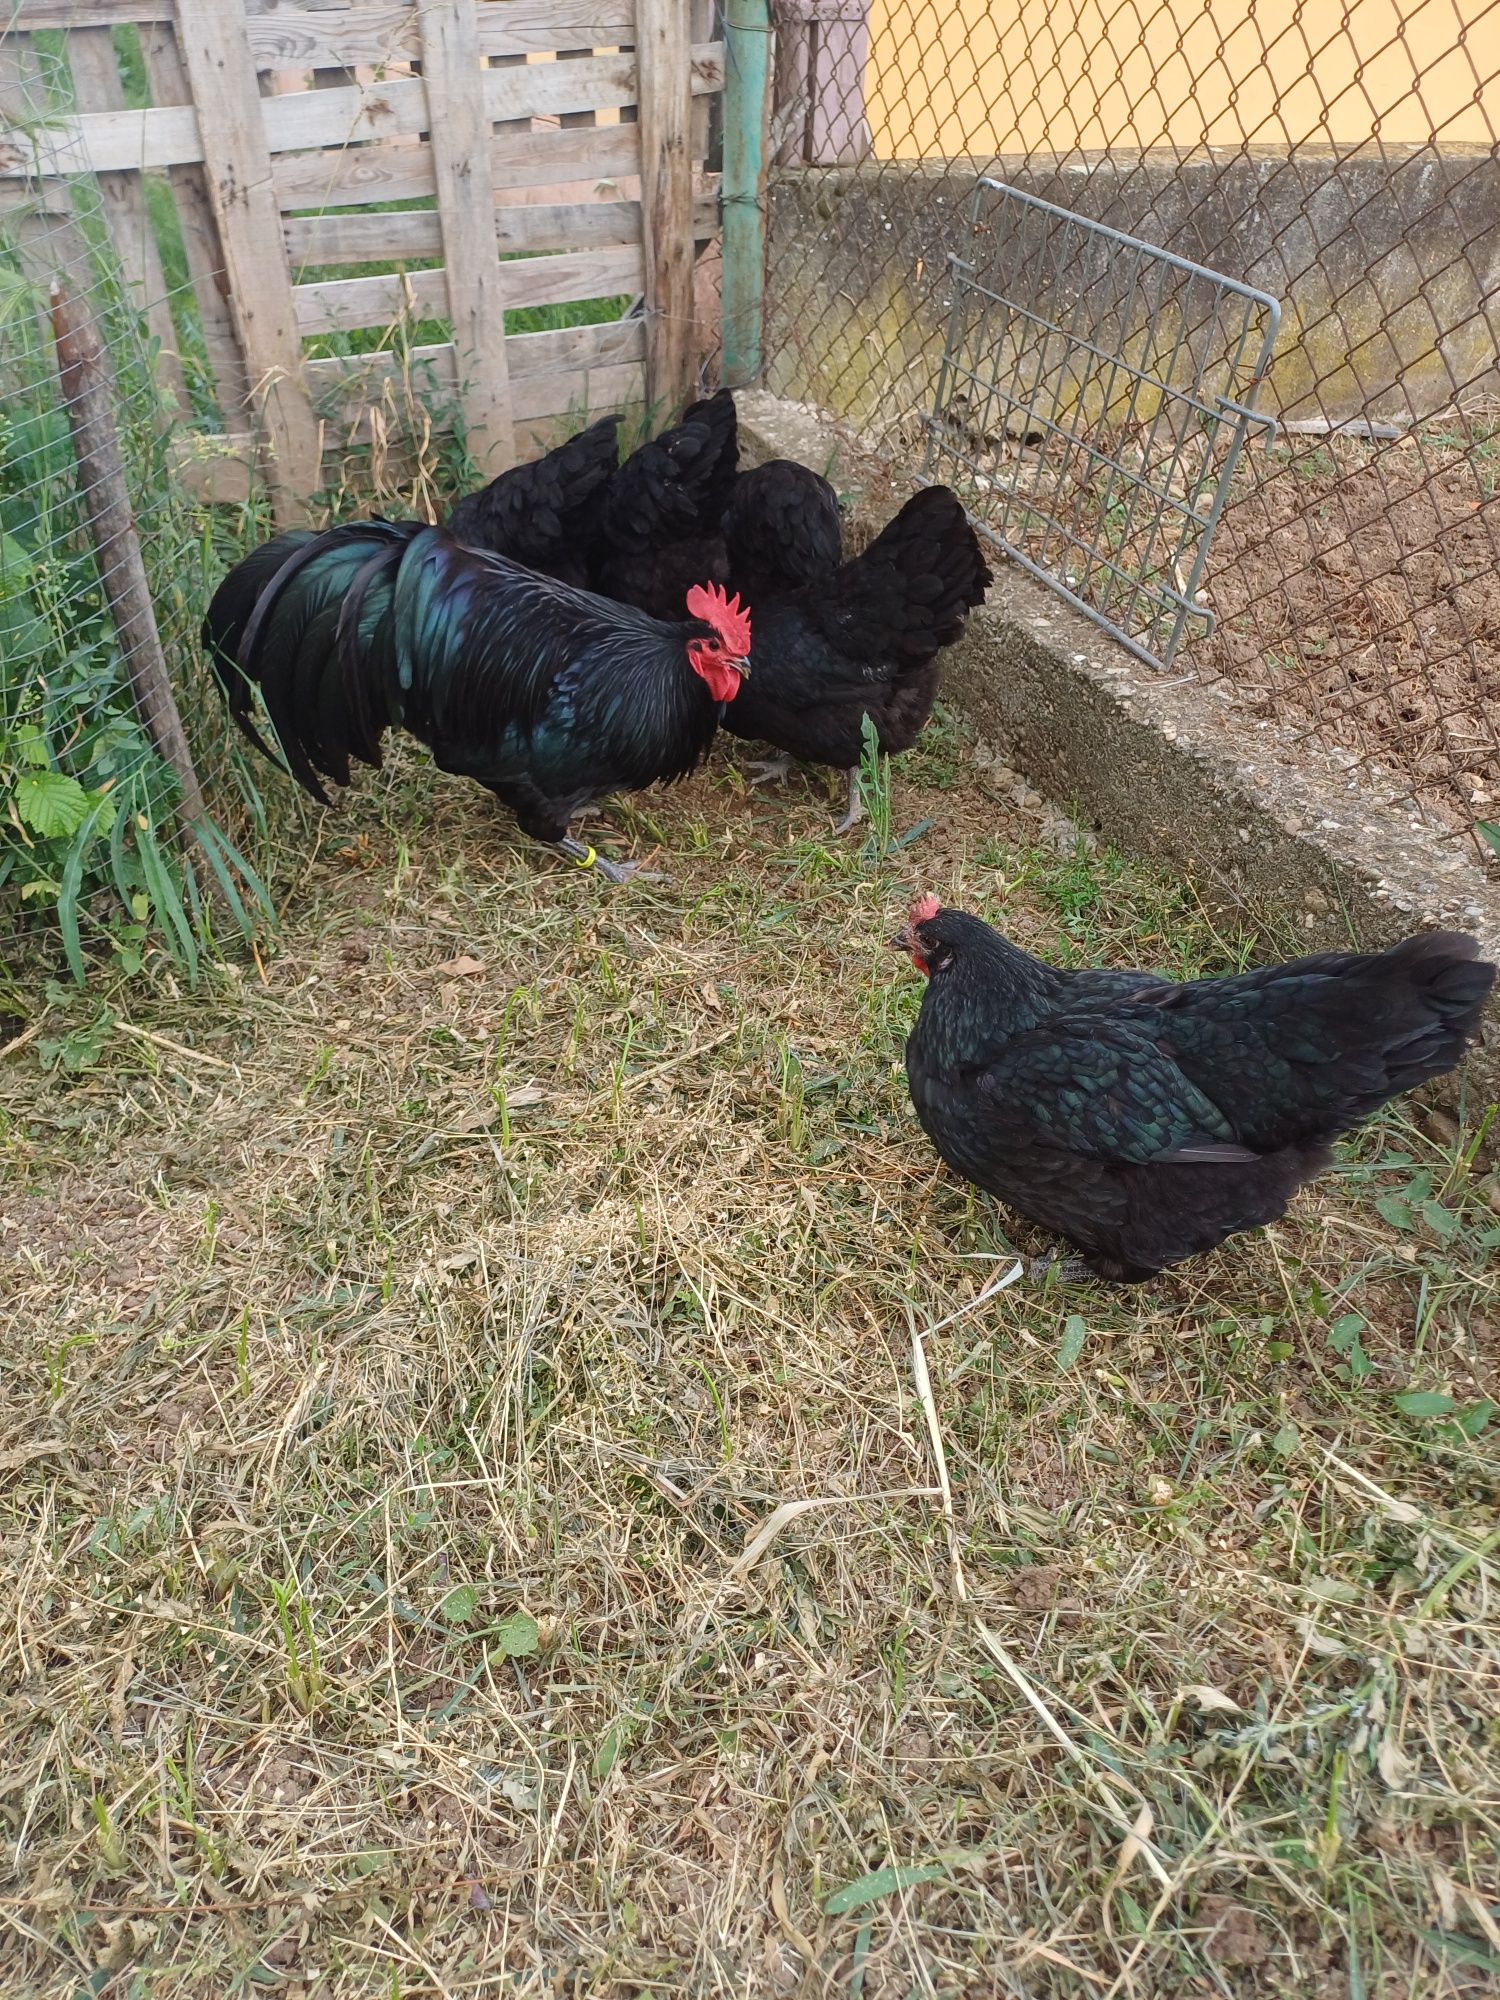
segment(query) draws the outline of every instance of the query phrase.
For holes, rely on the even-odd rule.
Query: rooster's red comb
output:
[[[914,924],[923,924],[931,921],[939,915],[941,906],[937,897],[931,893],[915,895],[910,906],[910,921]]]
[[[749,655],[751,643],[750,607],[741,607],[739,596],[729,599],[721,586],[711,584],[690,587],[686,597],[686,608],[690,615],[707,623],[714,629],[726,654],[733,658],[743,658]]]

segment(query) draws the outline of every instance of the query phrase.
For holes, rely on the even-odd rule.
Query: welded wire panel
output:
[[[1166,665],[1188,629],[1210,630],[1213,615],[1201,596],[1211,542],[1246,431],[1279,325],[1279,305],[1270,296],[1115,229],[991,179],[979,181],[969,207],[963,250],[950,258],[954,293],[929,427],[924,473],[954,486],[986,535],[1151,663]]]

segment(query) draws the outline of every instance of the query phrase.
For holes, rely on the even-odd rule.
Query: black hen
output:
[[[737,416],[731,391],[721,390],[714,397],[689,405],[680,423],[634,451],[613,476],[600,513],[592,576],[595,587],[605,595],[661,616],[673,615],[689,585],[709,581],[722,584],[728,580],[720,524],[735,483],[738,454]]]
[[[476,779],[510,807],[525,832],[595,866],[594,851],[567,836],[571,819],[613,793],[684,775],[699,762],[714,735],[721,705],[737,693],[750,636],[748,615],[711,588],[688,591],[685,620],[669,623],[560,583],[423,526],[374,521],[348,524],[314,537],[285,538],[245,559],[222,583],[205,620],[204,637],[236,718],[250,734],[250,688],[257,683],[291,770],[309,791],[326,802],[321,778],[348,783],[351,759],[379,765],[384,730],[402,726],[429,746],[440,768]],[[631,871],[596,862],[614,880]]]
[[[907,502],[866,551],[829,577],[764,602],[757,610],[753,678],[725,725],[736,737],[768,741],[790,757],[827,764],[848,773],[848,809],[836,831],[845,832],[861,818],[858,779],[865,715],[869,715],[883,752],[898,753],[910,747],[929,719],[938,684],[937,654],[961,635],[969,610],[981,602],[991,577],[975,535],[954,493],[941,486],[924,489]],[[768,766],[764,775],[778,775],[786,764]]]
[[[794,461],[773,460],[738,475],[721,523],[733,589],[757,604],[810,583],[832,577],[843,561],[841,525],[837,496],[828,480]]]
[[[1445,932],[1416,936],[1381,954],[1327,953],[1230,977],[1175,984],[1143,972],[1066,972],[1045,966],[974,918],[924,897],[893,944],[909,952],[929,981],[905,1055],[916,1115],[939,1153],[956,1172],[1081,1249],[1100,1276],[1135,1283],[1281,1216],[1296,1190],[1330,1164],[1332,1141],[1395,1097],[1452,1069],[1462,1058],[1496,974],[1470,937]]]
[[[618,430],[623,418],[610,414],[536,461],[507,470],[479,491],[459,500],[444,524],[449,535],[471,547],[488,550],[580,588],[589,583],[588,550],[597,531],[597,517],[619,462]]]

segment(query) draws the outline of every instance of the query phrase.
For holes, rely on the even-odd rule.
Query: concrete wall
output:
[[[1500,963],[1500,892],[1455,843],[1443,843],[1366,780],[1233,715],[1203,686],[1152,674],[1103,632],[1000,557],[991,593],[945,661],[944,694],[996,751],[1045,795],[1116,845],[1186,873],[1207,902],[1264,931],[1270,950],[1283,954],[1289,920],[1309,950],[1384,946],[1420,928],[1449,927],[1476,934],[1488,957]],[[818,467],[837,457],[839,489],[850,494],[857,534],[887,519],[904,490],[888,465],[864,454],[849,433],[806,408],[763,394],[740,394],[741,434],[753,457],[789,456]],[[1463,1076],[1436,1094],[1468,1111],[1500,1099],[1500,1000],[1498,996]]]
[[[1425,415],[1451,405],[1460,391],[1500,390],[1500,160],[1482,148],[1385,150],[1339,159],[1325,151],[1169,154],[1000,160],[994,171],[1017,186],[1262,289],[1284,301],[1283,330],[1261,406],[1288,418]],[[896,438],[915,437],[940,364],[951,296],[947,254],[958,247],[978,168],[967,160],[784,171],[771,186],[767,345],[769,387]]]
[[[873,0],[870,11],[872,58],[866,74],[867,111],[879,157],[1154,147],[1388,143],[1491,143],[1500,124],[1500,50],[1488,0],[1355,0],[1319,8],[1294,0],[1162,0],[1134,7],[1089,0],[946,0],[936,9],[915,0]]]

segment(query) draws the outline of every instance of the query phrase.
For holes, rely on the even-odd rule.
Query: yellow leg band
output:
[[[575,857],[576,865],[582,868],[588,868],[594,865],[597,859],[595,849],[590,845],[583,857]]]

